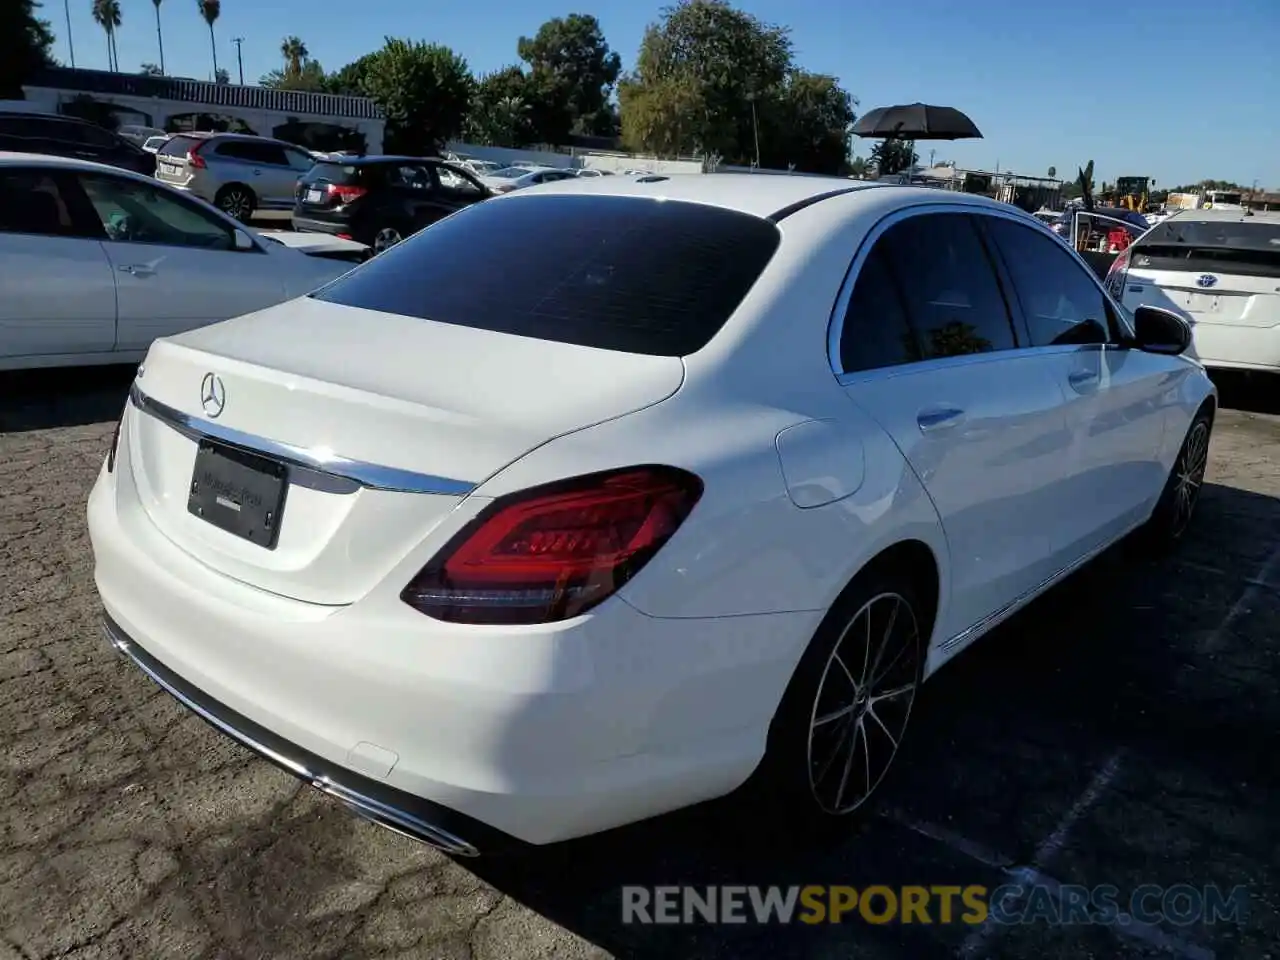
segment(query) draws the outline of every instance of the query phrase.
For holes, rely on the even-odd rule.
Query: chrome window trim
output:
[[[840,346],[848,304],[862,268],[873,246],[888,229],[912,217],[941,213],[997,217],[1025,226],[1050,238],[1072,257],[1076,264],[1091,280],[1111,307],[1125,334],[1133,333],[1127,312],[1111,295],[1094,271],[1064,239],[1035,218],[1018,212],[995,209],[978,203],[930,202],[904,207],[887,214],[874,224],[861,240],[843,280],[828,322],[827,349],[829,367],[840,385],[844,386],[855,380],[880,379],[933,368],[937,366],[989,362],[1015,355],[1059,353],[1077,351],[1083,347],[1118,347],[1118,344],[1093,345],[1019,346],[1012,349],[955,357],[936,358],[861,371],[845,372],[840,361]]]
[[[334,493],[350,493],[360,488],[390,492],[466,496],[476,488],[474,483],[380,465],[333,455],[321,455],[311,450],[250,434],[181,412],[145,394],[136,382],[130,387],[129,400],[133,406],[193,440],[211,439],[277,460],[290,467],[290,482]]]

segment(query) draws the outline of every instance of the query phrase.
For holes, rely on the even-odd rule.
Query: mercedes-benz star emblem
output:
[[[211,418],[218,418],[225,408],[226,397],[224,384],[216,374],[210,372],[205,374],[202,381],[200,394],[202,407],[206,414]]]
[[[1215,286],[1219,279],[1213,275],[1206,274],[1198,277],[1196,281],[1197,285],[1203,288],[1209,288]]]

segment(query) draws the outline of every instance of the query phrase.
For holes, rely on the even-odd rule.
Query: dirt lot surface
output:
[[[361,821],[210,730],[108,649],[100,635],[83,506],[124,399],[130,372],[101,371],[0,378],[0,958],[245,958],[410,957],[428,960],[617,957],[775,958],[1095,957],[1280,958],[1280,706],[1280,418],[1227,396],[1215,433],[1209,479],[1194,529],[1174,559],[1149,563],[1119,549],[1080,573],[966,653],[925,689],[907,746],[874,814],[822,850],[772,843],[773,825],[717,804],[522,859],[462,864]],[[1113,884],[1125,893],[1143,884],[1248,887],[1248,912],[1239,923],[1106,926],[1000,925],[642,926],[621,923],[622,884],[1000,884],[1030,873],[1045,884]]]

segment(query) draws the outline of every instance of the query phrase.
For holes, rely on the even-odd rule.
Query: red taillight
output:
[[[200,142],[191,147],[188,151],[186,158],[189,166],[195,169],[206,169],[206,162],[200,155],[200,150],[204,147],[204,142]]]
[[[646,466],[586,476],[539,487],[495,501],[451,540],[402,592],[402,599],[423,613],[444,621],[478,624],[526,624],[571,619],[603,601],[634,576],[672,536],[688,516],[702,494],[702,482],[692,474],[671,467]]]
[[[346,185],[330,184],[327,189],[328,195],[343,204],[348,203],[366,194],[368,190],[363,187]]]
[[[1105,286],[1114,298],[1118,301],[1122,299],[1131,252],[1131,248],[1125,248],[1112,263],[1105,278]]]

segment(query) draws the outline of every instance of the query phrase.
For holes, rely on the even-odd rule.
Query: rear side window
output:
[[[1132,248],[1131,263],[1134,268],[1188,272],[1225,273],[1264,277],[1280,277],[1280,220],[1261,220],[1254,218],[1223,220],[1186,220],[1176,217],[1157,226]]]
[[[840,349],[842,369],[847,374],[919,361],[923,358],[917,341],[909,325],[901,296],[882,245],[877,243],[861,268],[851,296],[842,330]]]
[[[777,249],[781,234],[765,219],[717,207],[644,197],[549,195],[512,198],[475,204],[428,227],[311,296],[327,302],[516,335],[638,354],[680,356],[695,352],[712,339],[745,297]]]
[[[989,257],[971,217],[959,214],[930,214],[911,217],[890,228],[879,241],[897,276],[901,278],[908,317],[918,336],[926,359],[1012,349],[1017,346],[1007,306]]]

